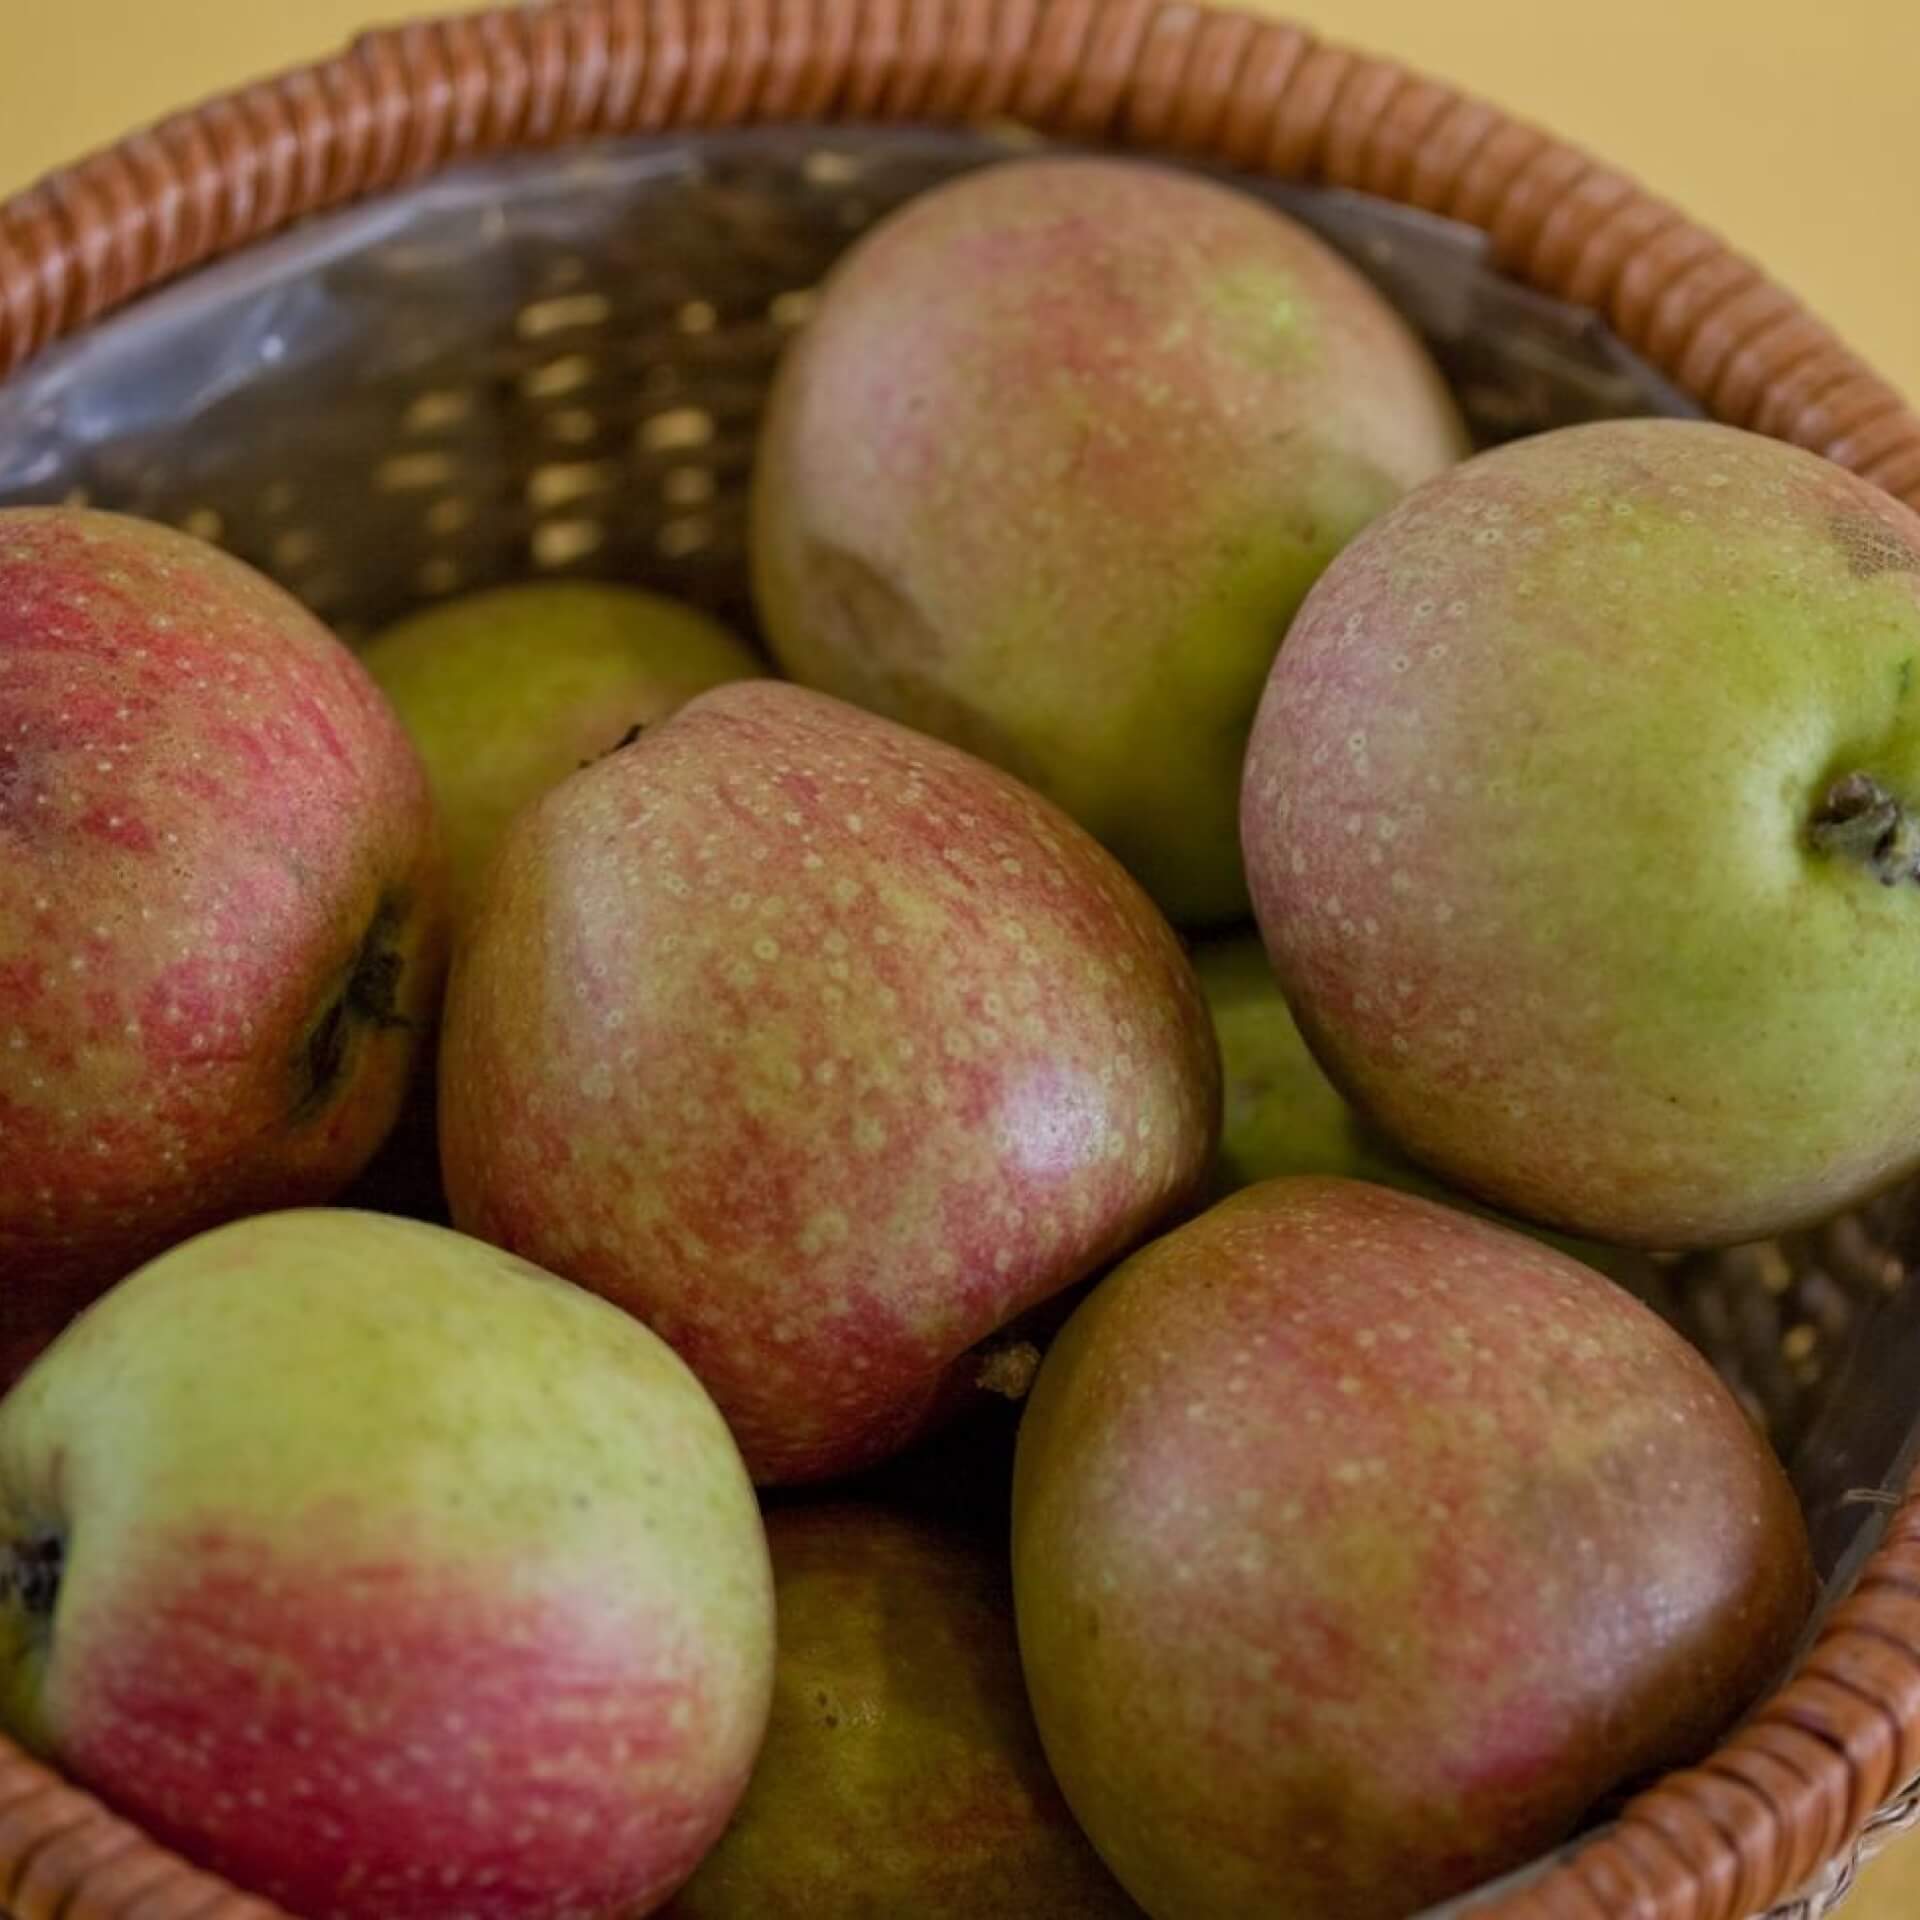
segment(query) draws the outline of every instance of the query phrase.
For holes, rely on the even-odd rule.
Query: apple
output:
[[[772,680],[718,687],[535,802],[510,831],[452,970],[441,1054],[441,1154],[454,1221],[628,1307],[674,1344],[717,1399],[759,1481],[823,1479],[880,1461],[999,1368],[979,1348],[1009,1321],[1126,1250],[1198,1190],[1218,1123],[1217,1055],[1191,970],[1171,930],[1114,859],[1048,803],[980,760],[832,699]]]
[[[519,809],[584,763],[614,748],[634,727],[653,724],[700,690],[764,670],[742,643],[705,615],[662,595],[595,581],[519,583],[458,597],[413,614],[376,636],[363,651],[364,664],[394,705],[424,759],[446,836],[456,926],[468,916],[488,861],[509,821]]]
[[[389,1128],[439,991],[444,931],[439,870],[426,777],[390,708],[349,652],[283,591],[221,551],[168,528],[87,510],[0,510],[0,1299],[0,1340],[38,1338],[146,1257],[207,1224],[274,1205],[326,1198],[352,1178]]]
[[[827,278],[815,316],[782,362],[771,393],[753,481],[751,551],[755,595],[771,649],[791,676],[982,753],[1046,793],[1115,851],[1176,921],[1211,923],[1243,917],[1248,903],[1236,832],[1238,773],[1248,728],[1275,650],[1308,587],[1342,544],[1399,496],[1467,451],[1462,424],[1433,364],[1387,301],[1313,234],[1245,192],[1171,168],[1103,158],[1041,158],[991,166],[918,197],[863,239]]]
[[[1069,1802],[1108,1863],[1155,1920],[1238,1920],[1253,1914],[1395,1920],[1535,1857],[1622,1780],[1699,1756],[1787,1658],[1813,1592],[1805,1530],[1786,1477],[1707,1363],[1651,1313],[1592,1271],[1494,1223],[1369,1183],[1301,1176],[1251,1187],[1137,1254],[1101,1284],[1045,1358],[1020,1434],[1014,1495],[1013,1566],[1023,1664],[1044,1747]]]
[[[1215,1199],[1262,1180],[1293,1174],[1326,1174],[1370,1180],[1478,1212],[1489,1211],[1425,1173],[1367,1124],[1328,1079],[1299,1031],[1257,934],[1199,942],[1190,951],[1221,1050],[1223,1093],[1222,1131],[1209,1191]],[[1645,1295],[1656,1285],[1653,1272],[1644,1254],[1512,1220],[1502,1219]]]
[[[298,1913],[352,1920],[630,1920],[663,1902],[720,1832],[748,1777],[771,1697],[773,1622],[765,1539],[744,1469],[716,1410],[672,1352],[629,1317],[501,1252],[424,1224],[335,1209],[256,1216],[185,1243],[128,1279],[72,1324],[0,1406],[0,1716],[11,1731],[166,1844]]]
[[[1296,1024],[1257,934],[1198,942],[1189,950],[1220,1046],[1223,1090],[1222,1129],[1212,1183],[1217,1197],[1282,1174],[1323,1173],[1372,1180],[1393,1186],[1434,1191],[1433,1183],[1368,1127],[1320,1069]]]
[[[780,1624],[773,1707],[766,1741],[749,1788],[728,1830],[668,1910],[674,1920],[897,1920],[981,1920],[982,1916],[1034,1915],[1057,1920],[1139,1920],[1138,1911],[1102,1865],[1068,1811],[1041,1752],[1024,1691],[1003,1558],[934,1527],[869,1504],[777,1508],[766,1516]]]
[[[1635,420],[1564,429],[1484,454],[1412,496],[1343,552],[1302,609],[1264,695],[1246,770],[1243,829],[1258,917],[1279,978],[1317,1057],[1363,1112],[1415,1158],[1497,1206],[1603,1239],[1674,1248],[1756,1239],[1828,1215],[1920,1166],[1920,903],[1914,806],[1920,792],[1920,518],[1863,481],[1786,445],[1705,423]]]

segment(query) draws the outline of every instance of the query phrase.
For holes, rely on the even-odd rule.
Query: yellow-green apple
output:
[[[363,662],[397,709],[425,762],[446,838],[455,924],[466,917],[490,856],[514,813],[550,786],[711,685],[764,671],[744,645],[711,619],[665,596],[617,585],[583,581],[520,583],[456,598],[416,613],[379,634],[363,651]]]
[[[1757,1238],[1825,1215],[1920,1165],[1920,859],[1920,517],[1815,455],[1705,422],[1641,421],[1589,425],[1521,441],[1467,463],[1410,498],[1350,546],[1315,588],[1273,670],[1245,769],[1244,835],[1259,919],[1280,980],[1317,1057],[1361,1109],[1418,1160],[1498,1206],[1608,1240],[1677,1248]]]
[[[828,278],[817,313],[778,371],[754,473],[751,551],[756,599],[773,652],[795,678],[915,725],[997,761],[1063,805],[1122,858],[1175,919],[1204,923],[1241,916],[1248,905],[1236,834],[1239,761],[1273,653],[1308,586],[1343,543],[1391,502],[1466,451],[1461,425],[1439,376],[1404,323],[1364,279],[1308,231],[1246,193],[1175,170],[1114,159],[1016,160],[920,196],[860,243]]]
[[[1003,1556],[877,1505],[842,1503],[777,1509],[766,1516],[780,1622],[774,1701],[765,1744],[748,1790],[727,1832],[668,1910],[674,1920],[893,1920],[982,1920],[983,1916],[1035,1915],[1050,1920],[1139,1920],[1138,1910],[1109,1874],[1070,1815],[1042,1755],[1023,1686]]]
[[[1217,1198],[1259,1181],[1291,1174],[1326,1174],[1370,1180],[1476,1211],[1487,1210],[1426,1173],[1365,1122],[1322,1071],[1296,1024],[1257,934],[1198,942],[1190,950],[1220,1045],[1224,1109],[1210,1192]],[[1645,1254],[1509,1220],[1505,1221],[1642,1292],[1653,1277]]]
[[[1301,1176],[1251,1187],[1137,1254],[1098,1286],[1046,1357],[1020,1433],[1014,1500],[1014,1579],[1023,1662],[1042,1740],[1069,1802],[1109,1864],[1155,1920],[1395,1920],[1531,1858],[1623,1779],[1696,1756],[1783,1662],[1812,1598],[1806,1533],[1785,1475],[1705,1361],[1622,1289],[1531,1239],[1474,1216],[1368,1183]]]
[[[270,1206],[327,1198],[356,1173],[391,1124],[440,984],[444,913],[427,783],[394,713],[350,653],[282,590],[217,549],[162,526],[74,508],[0,511],[0,1300],[0,1335],[33,1337],[157,1250],[212,1222]]]
[[[982,1371],[978,1342],[1123,1251],[1196,1192],[1217,1129],[1217,1054],[1190,967],[1168,925],[1110,855],[1042,798],[974,757],[819,694],[776,681],[741,681],[713,690],[537,801],[511,829],[454,962],[441,1055],[441,1153],[455,1222],[628,1306],[679,1348],[720,1404],[762,1482],[824,1478],[876,1462],[924,1428]]]
[[[1406,1187],[1428,1183],[1424,1175],[1368,1127],[1320,1069],[1293,1018],[1258,935],[1247,935],[1196,942],[1189,951],[1213,1022],[1221,1054],[1223,1095],[1221,1137],[1213,1175],[1214,1191],[1221,1196],[1262,1180],[1286,1174],[1332,1174]]]
[[[352,1920],[630,1920],[663,1902],[717,1836],[745,1784],[771,1697],[773,1617],[765,1539],[746,1474],[718,1412],[674,1354],[630,1317],[502,1252],[428,1225],[342,1210],[260,1215],[186,1242],[140,1271],[79,1317],[0,1406],[0,1703],[7,1727],[164,1842],[301,1914]]]

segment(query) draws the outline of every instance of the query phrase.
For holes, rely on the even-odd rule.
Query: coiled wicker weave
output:
[[[1750,263],[1624,176],[1478,101],[1281,24],[1160,0],[565,0],[370,34],[344,54],[172,119],[0,206],[0,406],[0,499],[73,482],[59,462],[8,464],[9,400],[48,347],[187,269],[249,247],[306,215],[398,190],[453,163],[594,139],[794,122],[892,127],[1014,123],[1036,134],[1150,151],[1396,202],[1485,234],[1497,273],[1601,318],[1615,340],[1704,412],[1820,451],[1920,507],[1920,419],[1795,300]],[[817,253],[878,209],[871,199],[798,246],[775,234],[758,255],[754,327],[731,327],[716,303],[679,291],[671,328],[719,386],[688,394],[632,364],[598,414],[578,402],[617,304],[561,273],[519,317],[523,361],[487,373],[530,401],[528,453],[494,447],[526,512],[495,514],[448,478],[477,448],[470,394],[424,386],[395,425],[383,511],[417,510],[409,489],[436,489],[404,575],[352,578],[288,483],[200,503],[173,467],[96,458],[82,479],[101,503],[169,513],[237,545],[350,628],[417,596],[525,564],[630,569],[635,548],[610,532],[638,472],[659,497],[631,516],[664,583],[723,605],[737,590],[736,507],[757,394]],[[1845,1893],[1864,1842],[1914,1818],[1920,1759],[1920,1489],[1910,1486],[1828,1552],[1832,1601],[1790,1680],[1703,1764],[1640,1793],[1590,1838],[1463,1908],[1493,1920],[1811,1920]],[[1858,1448],[1834,1434],[1877,1395],[1884,1462],[1912,1461],[1913,1379],[1862,1357],[1861,1329],[1920,1323],[1908,1272],[1911,1193],[1791,1242],[1658,1270],[1649,1284],[1762,1414],[1840,1487]],[[0,1740],[0,1894],[20,1920],[273,1920],[275,1910],[188,1866]],[[724,168],[689,218],[694,249],[757,230]],[[603,445],[609,415],[640,449],[641,465]]]

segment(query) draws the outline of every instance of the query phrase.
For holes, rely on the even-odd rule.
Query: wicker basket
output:
[[[181,522],[274,572],[349,635],[421,599],[506,576],[556,570],[645,578],[742,620],[740,502],[764,381],[822,269],[863,225],[929,183],[1042,137],[1155,151],[1236,171],[1347,250],[1415,320],[1448,371],[1482,441],[1604,414],[1700,411],[1817,449],[1920,506],[1920,421],[1784,290],[1625,177],[1472,99],[1282,25],[1160,0],[571,0],[368,35],[345,55],[179,116],[0,208],[0,501],[77,497]],[[1507,1920],[1726,1920],[1825,1913],[1845,1892],[1862,1851],[1920,1803],[1920,1408],[1920,1283],[1908,1278],[1920,1222],[1910,1190],[1791,1241],[1646,1267],[1644,1292],[1712,1356],[1787,1457],[1810,1518],[1827,1594],[1791,1677],[1703,1765],[1650,1786],[1563,1853],[1452,1909]],[[0,1896],[21,1920],[274,1920],[275,1910],[188,1866],[0,1740]],[[222,255],[230,257],[101,324],[108,311]]]

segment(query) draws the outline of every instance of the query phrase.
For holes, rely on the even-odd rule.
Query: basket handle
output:
[[[1346,185],[1465,222],[1489,234],[1498,263],[1521,280],[1604,315],[1621,338],[1723,420],[1810,447],[1920,507],[1920,418],[1783,287],[1627,177],[1490,106],[1382,60],[1318,41],[1300,28],[1177,0],[553,0],[368,33],[342,54],[206,103],[55,174],[0,208],[0,374],[159,282],[316,212],[391,188],[460,159],[614,133],[755,121],[1020,119],[1040,129],[1218,160],[1274,175]]]
[[[1848,1597],[1835,1607],[1792,1677],[1696,1768],[1672,1774],[1629,1802],[1615,1821],[1534,1880],[1468,1908],[1468,1920],[1746,1920],[1798,1892],[1805,1898],[1804,1920],[1832,1911],[1850,1887],[1854,1848],[1877,1810],[1920,1774],[1920,1475],[1915,1475],[1876,1552]],[[1833,1863],[1842,1869],[1816,1892],[1804,1891]]]
[[[0,375],[158,283],[317,212],[386,190],[463,158],[614,133],[777,120],[962,121],[1011,116],[1039,129],[1355,188],[1478,226],[1515,277],[1604,316],[1621,338],[1721,419],[1821,452],[1920,508],[1920,418],[1788,292],[1635,182],[1487,105],[1389,63],[1319,42],[1299,28],[1178,0],[556,0],[370,33],[343,53],[176,116],[0,205]],[[1791,1681],[1699,1768],[1670,1777],[1630,1804],[1617,1823],[1528,1883],[1476,1907],[1478,1920],[1741,1920],[1787,1895],[1854,1842],[1881,1801],[1920,1769],[1920,1480],[1916,1480],[1880,1549]],[[0,1900],[24,1920],[285,1920],[271,1906],[222,1889],[0,1739]]]

